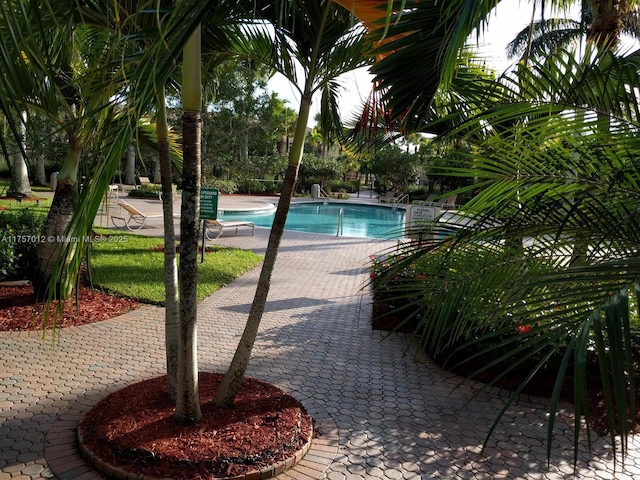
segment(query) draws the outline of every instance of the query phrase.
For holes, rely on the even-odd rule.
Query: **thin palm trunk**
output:
[[[173,192],[171,176],[172,168],[169,156],[168,129],[166,117],[166,100],[163,88],[158,99],[158,113],[156,123],[156,129],[158,141],[158,163],[160,167],[160,178],[162,186],[162,197],[164,221],[164,273],[165,295],[165,345],[167,369],[168,389],[169,396],[175,405],[176,399],[176,390],[178,365],[179,311],[178,282],[177,273],[175,231],[173,219]]]
[[[197,255],[199,224],[199,202],[201,167],[201,111],[200,28],[198,28],[184,47],[182,100],[183,104],[183,174],[181,220],[180,224],[181,246],[179,275],[180,313],[177,388],[175,419],[181,423],[196,423],[202,418],[198,395],[197,328]]]
[[[282,238],[302,156],[307,124],[311,105],[311,96],[308,92],[302,96],[293,145],[289,153],[289,161],[283,184],[281,193],[271,230],[263,264],[253,301],[245,328],[231,363],[216,394],[215,402],[218,406],[229,407],[233,404],[245,374],[264,311],[279,247]]]
[[[214,401],[218,406],[229,407],[233,405],[246,371],[266,304],[277,255],[295,186],[302,157],[314,86],[318,79],[318,63],[321,52],[321,42],[332,6],[331,2],[326,2],[323,7],[322,14],[309,62],[296,125],[293,144],[289,153],[287,169],[281,193],[272,226],[261,272],[246,325],[231,363],[216,394]]]

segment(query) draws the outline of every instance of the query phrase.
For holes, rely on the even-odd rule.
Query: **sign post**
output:
[[[204,263],[204,259],[206,246],[205,242],[206,240],[206,220],[217,220],[219,191],[215,188],[202,187],[200,191],[200,220],[202,220],[202,242],[201,263]]]

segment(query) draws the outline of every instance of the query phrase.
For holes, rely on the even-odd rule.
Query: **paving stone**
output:
[[[359,479],[534,479],[556,480],[573,478],[571,445],[573,440],[571,407],[565,405],[558,415],[551,469],[546,469],[546,400],[522,396],[508,411],[483,453],[479,451],[489,427],[510,395],[494,387],[473,398],[482,385],[473,382],[460,385],[458,376],[442,370],[408,344],[408,335],[373,332],[370,327],[371,303],[366,285],[369,255],[394,246],[392,241],[341,238],[285,232],[266,308],[248,374],[269,381],[294,394],[333,425],[319,437],[304,464],[282,476],[282,480],[325,478],[331,480]],[[110,392],[139,379],[160,375],[164,370],[163,309],[145,306],[118,319],[64,330],[54,350],[38,336],[0,332],[0,480],[51,478],[81,480],[100,479],[74,454],[55,462],[56,453],[74,451],[73,419],[67,419],[64,412],[77,406],[90,407]],[[233,354],[254,292],[259,272],[256,268],[199,304],[199,351],[203,371],[224,371]],[[577,478],[607,480],[615,478],[607,439],[597,439],[592,447],[596,461],[581,453]],[[256,236],[225,234],[216,243],[264,252],[268,230],[256,229]],[[627,471],[615,473],[616,480],[628,480],[640,474],[640,438],[630,440]],[[54,430],[68,421],[70,430]]]

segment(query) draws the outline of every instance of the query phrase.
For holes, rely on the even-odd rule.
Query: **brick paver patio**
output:
[[[632,439],[625,465],[614,464],[606,439],[595,439],[593,456],[581,453],[576,475],[573,471],[571,406],[560,413],[550,467],[546,462],[546,400],[523,396],[508,412],[482,454],[481,447],[489,428],[508,395],[495,388],[472,398],[479,385],[467,384],[454,390],[460,378],[442,370],[407,346],[408,337],[400,334],[385,336],[370,329],[371,304],[366,286],[368,256],[390,246],[392,242],[286,232],[281,248],[267,306],[248,375],[273,383],[300,399],[319,421],[323,434],[313,450],[294,471],[277,477],[284,479],[548,479],[631,479],[640,477],[640,438]],[[163,309],[146,305],[136,311],[111,320],[61,331],[54,349],[36,333],[0,333],[0,480],[58,478],[62,480],[103,478],[80,459],[74,445],[74,428],[82,412],[112,391],[132,382],[164,374]],[[202,302],[199,309],[199,359],[201,371],[223,372],[231,359],[252,300],[259,269],[255,269]],[[228,233],[215,242],[264,252],[268,230],[256,228],[256,236]]]

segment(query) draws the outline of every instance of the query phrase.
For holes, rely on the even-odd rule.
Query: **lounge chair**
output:
[[[382,203],[408,203],[409,198],[408,194],[402,194],[397,195],[393,192],[386,192],[385,197],[378,197],[378,200]]]
[[[149,177],[139,177],[140,185],[146,185],[144,184],[150,185],[151,183]],[[137,185],[136,188],[138,188]]]
[[[392,203],[395,201],[396,197],[395,193],[391,191],[387,192],[386,192],[385,196],[381,196],[377,199],[382,203]]]
[[[434,203],[434,199],[438,196],[433,194],[428,196],[425,200],[413,200],[412,203],[414,205],[430,205]]]
[[[205,234],[207,239],[212,240],[219,238],[222,234],[225,228],[235,228],[237,234],[239,227],[251,227],[251,235],[253,236],[255,233],[255,223],[248,221],[240,221],[242,220],[234,221],[210,220],[205,220]]]
[[[451,195],[440,200],[436,202],[425,202],[425,206],[434,206],[443,209],[456,209],[456,203],[457,195]]]
[[[147,220],[159,218],[163,219],[163,214],[147,215],[140,211],[132,205],[125,202],[118,202],[118,205],[126,212],[124,217],[116,216],[111,216],[112,223],[119,228],[125,227],[132,231],[139,230],[146,225]],[[123,225],[118,225],[117,220],[123,222]],[[129,217],[126,217],[127,213]]]

